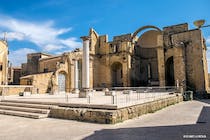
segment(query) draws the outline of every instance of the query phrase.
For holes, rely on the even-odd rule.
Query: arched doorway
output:
[[[111,65],[112,79],[112,86],[114,87],[118,87],[123,86],[123,82],[122,77],[123,79],[123,73],[122,64],[120,62],[116,62]]]
[[[169,58],[168,59],[166,62],[166,72],[165,70],[166,74],[165,76],[166,78],[166,85],[169,86],[174,86],[175,85],[174,74],[174,63],[173,56]]]
[[[62,72],[61,71],[58,75],[58,87],[59,93],[63,93],[64,92],[65,94],[66,88],[66,74]]]

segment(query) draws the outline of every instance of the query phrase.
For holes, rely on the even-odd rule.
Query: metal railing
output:
[[[176,87],[114,87],[109,89],[99,88],[91,90],[90,89],[90,94],[88,94],[87,98],[79,98],[78,94],[67,93],[63,94],[57,94],[53,95],[45,94],[32,94],[31,96],[15,97],[8,97],[8,99],[18,99],[30,101],[52,102],[54,102],[73,103],[80,104],[85,104],[106,105],[116,105],[121,107],[149,102],[173,96],[176,96],[177,92],[178,92]],[[32,89],[32,86],[23,86],[26,87],[31,87]]]

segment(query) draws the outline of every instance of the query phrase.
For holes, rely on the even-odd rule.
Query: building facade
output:
[[[0,85],[7,85],[8,83],[8,48],[7,41],[5,40],[0,40]]]
[[[205,40],[200,29],[196,29],[190,30],[187,23],[165,27],[163,29],[153,26],[145,26],[141,27],[132,33],[116,36],[114,36],[112,41],[108,41],[108,35],[99,35],[94,29],[90,29],[88,36],[90,37],[89,42],[89,83],[90,89],[94,89],[108,87],[131,87],[154,86],[174,86],[178,84],[184,88],[184,90],[192,90],[199,93],[205,93],[208,89],[208,73],[206,55],[206,47]],[[22,66],[25,76],[21,78],[22,84],[30,84],[34,85],[38,88],[45,83],[46,87],[42,92],[59,92],[63,91],[68,92],[73,92],[77,89],[81,89],[82,79],[82,50],[78,49],[71,52],[65,53],[59,56],[45,55],[45,57],[40,57],[42,53],[36,54],[29,54],[28,57],[32,55],[35,59]],[[42,76],[47,78],[38,78]]]

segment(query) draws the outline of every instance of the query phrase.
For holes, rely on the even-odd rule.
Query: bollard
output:
[[[90,92],[89,91],[88,96],[87,100],[88,98],[88,102],[90,105],[92,93]]]
[[[115,97],[114,99],[114,97],[116,96],[112,95],[112,104],[114,104]]]
[[[90,105],[90,96],[88,96],[88,102]]]
[[[111,99],[112,97],[112,104],[116,103],[115,102],[116,91],[115,93],[115,91],[111,91],[111,97],[112,95]]]
[[[115,95],[115,101],[116,99],[115,103],[117,104],[118,103],[117,100],[117,95]]]

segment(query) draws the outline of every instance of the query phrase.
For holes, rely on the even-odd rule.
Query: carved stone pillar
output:
[[[73,92],[75,93],[79,93],[78,84],[79,75],[78,74],[78,60],[74,60],[74,88]]]
[[[83,40],[83,50],[82,65],[82,88],[79,94],[79,97],[82,98],[86,98],[89,92],[89,87],[90,89],[89,84],[90,83],[89,80],[90,82],[89,76],[90,78],[89,71],[89,47],[90,37],[88,36],[84,36],[80,38]]]

